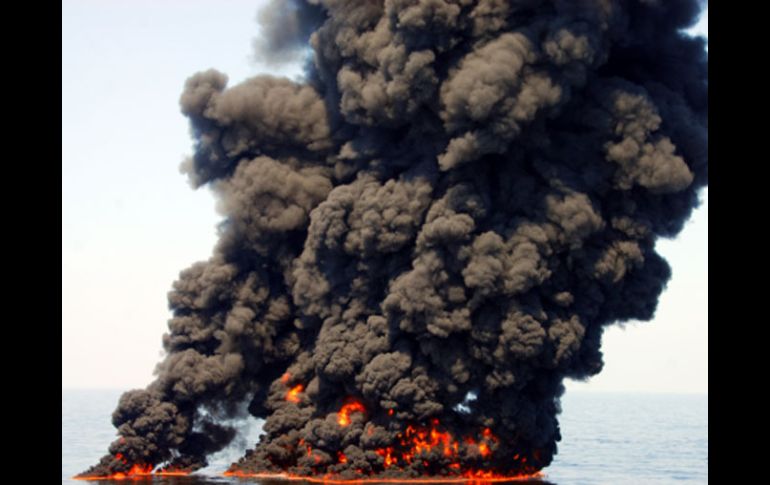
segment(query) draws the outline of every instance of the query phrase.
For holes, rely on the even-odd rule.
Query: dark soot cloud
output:
[[[266,419],[262,441],[237,464],[238,470],[388,476],[443,475],[478,470],[509,474],[538,470],[551,462],[560,436],[557,418],[564,377],[584,379],[602,370],[602,329],[615,321],[651,319],[671,269],[654,249],[657,236],[675,237],[697,204],[697,190],[707,185],[708,60],[704,40],[680,33],[695,22],[701,6],[697,1],[538,0],[317,0],[306,2],[274,1],[260,17],[266,28],[256,47],[273,62],[294,57],[308,40],[314,52],[304,83],[260,75],[228,89],[226,76],[211,69],[187,80],[180,104],[192,127],[196,150],[184,166],[194,186],[212,186],[225,219],[213,257],[184,270],[168,296],[173,315],[163,342],[167,353],[151,386],[124,394],[112,418],[120,436],[91,473],[123,472],[134,463],[197,468],[234,438],[234,430],[219,424],[247,405],[251,415]],[[413,452],[420,432],[433,445]]]

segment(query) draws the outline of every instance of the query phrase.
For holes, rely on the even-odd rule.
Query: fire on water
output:
[[[100,476],[76,476],[72,479],[88,481],[103,480],[129,480],[142,477],[163,476],[186,476],[190,474],[190,472],[179,470],[174,470],[162,469],[152,472],[153,467],[150,465],[141,465],[135,464],[126,472],[117,472],[112,474]]]
[[[476,475],[468,473],[463,476],[445,477],[369,478],[340,479],[327,475],[320,477],[312,477],[288,474],[254,473],[249,473],[237,470],[231,470],[224,473],[224,476],[246,478],[278,479],[289,481],[301,481],[313,483],[336,484],[392,483],[413,484],[450,484],[457,483],[482,485],[480,484],[524,481],[543,478],[544,474],[540,472],[510,476],[494,475],[487,472],[480,472]]]

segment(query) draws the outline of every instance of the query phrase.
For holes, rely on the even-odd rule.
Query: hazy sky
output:
[[[144,388],[152,379],[152,370],[162,355],[161,338],[170,315],[165,297],[180,270],[209,256],[216,240],[215,226],[220,219],[209,189],[192,190],[178,170],[179,162],[193,150],[186,120],[180,113],[178,101],[185,79],[197,71],[213,67],[229,75],[231,85],[256,74],[269,72],[293,76],[301,74],[297,65],[277,71],[252,59],[251,42],[257,31],[255,16],[260,1],[62,0],[62,388]],[[659,241],[659,249],[673,267],[673,277],[663,295],[654,321],[613,326],[604,335],[605,366],[603,372],[587,383],[568,383],[568,389],[685,392],[708,392],[708,294],[708,199],[704,190],[701,205],[678,239]],[[707,12],[695,30],[707,36]]]

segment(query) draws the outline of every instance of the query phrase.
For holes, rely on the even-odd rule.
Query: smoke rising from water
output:
[[[228,88],[226,75],[210,69],[188,79],[179,103],[191,124],[196,151],[183,165],[193,185],[213,187],[224,220],[213,256],[183,271],[168,296],[173,315],[163,342],[167,353],[150,387],[124,393],[112,418],[120,437],[88,475],[124,471],[136,463],[196,469],[233,439],[236,430],[220,424],[248,404],[248,413],[266,419],[263,439],[236,466],[243,471],[286,471],[306,475],[333,473],[344,477],[444,475],[482,469],[505,474],[536,471],[551,463],[560,436],[557,418],[564,377],[584,379],[602,370],[601,338],[604,327],[618,321],[651,319],[671,269],[654,250],[656,237],[675,237],[697,203],[697,193],[708,181],[708,60],[704,41],[680,33],[696,22],[701,3],[688,0],[519,0],[273,1],[260,16],[264,34],[255,44],[258,54],[273,62],[296,58],[308,41],[314,51],[303,83],[262,75]],[[422,432],[426,446],[414,445]]]

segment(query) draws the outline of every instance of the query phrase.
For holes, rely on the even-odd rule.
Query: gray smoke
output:
[[[560,437],[557,415],[565,377],[584,379],[602,370],[601,338],[604,327],[617,321],[651,319],[671,269],[655,250],[656,238],[676,236],[698,202],[698,190],[708,183],[708,60],[704,40],[680,33],[696,21],[701,5],[695,0],[644,1],[626,0],[319,0],[272,3],[261,15],[266,35],[257,42],[258,54],[273,61],[289,59],[310,44],[314,54],[303,83],[261,75],[228,89],[226,76],[211,69],[187,80],[180,106],[191,123],[196,150],[184,166],[194,186],[212,186],[225,219],[213,257],[182,272],[168,297],[173,314],[164,343],[167,355],[148,389],[126,392],[112,418],[120,436],[90,475],[124,471],[136,463],[196,469],[235,435],[217,419],[233,416],[245,400],[252,415],[266,420],[260,443],[232,468],[244,472],[286,471],[304,475],[333,474],[345,477],[531,473],[550,464]],[[415,447],[420,432],[429,446]]]

